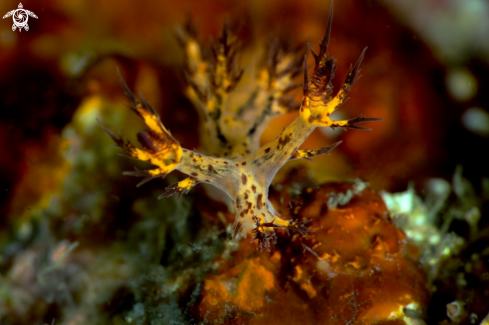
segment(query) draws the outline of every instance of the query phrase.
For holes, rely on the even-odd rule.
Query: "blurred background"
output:
[[[131,216],[121,216],[120,212],[133,209],[133,200],[162,190],[167,181],[155,181],[141,189],[135,189],[136,180],[121,175],[121,170],[130,170],[134,164],[120,157],[95,122],[97,118],[114,131],[132,139],[142,125],[128,110],[116,73],[117,66],[132,89],[141,89],[150,103],[161,114],[163,122],[185,148],[198,148],[197,115],[184,94],[183,53],[176,39],[176,29],[191,20],[203,45],[217,38],[225,20],[238,25],[238,36],[244,47],[240,62],[243,67],[260,55],[273,37],[305,53],[307,41],[316,49],[326,27],[330,2],[322,0],[256,0],[146,1],[40,0],[23,2],[24,8],[35,13],[39,18],[28,17],[29,31],[12,31],[12,17],[0,20],[0,236],[2,245],[19,240],[2,253],[0,265],[5,272],[15,264],[14,257],[34,237],[36,224],[26,220],[43,220],[47,212],[59,217],[52,227],[59,238],[75,238],[82,243],[73,227],[93,223],[87,245],[99,235],[101,241],[117,237],[132,223]],[[329,53],[338,60],[334,84],[337,89],[365,46],[369,47],[362,65],[362,77],[349,94],[351,98],[338,113],[339,118],[352,118],[362,114],[371,117],[382,117],[385,121],[369,124],[373,131],[345,131],[317,130],[305,143],[306,148],[318,148],[340,139],[344,141],[332,154],[308,165],[318,183],[359,178],[369,182],[375,190],[404,191],[411,180],[419,190],[432,177],[451,179],[457,165],[462,165],[464,175],[478,191],[483,186],[481,180],[489,174],[489,52],[489,1],[482,0],[336,0],[334,7],[334,18]],[[263,135],[262,142],[270,141],[296,116],[292,113],[272,123]],[[1,15],[18,8],[19,2],[7,0],[0,2]],[[309,54],[309,65],[312,70],[312,58]]]
[[[329,5],[326,1],[186,1],[153,3],[147,2],[36,1],[24,4],[24,8],[33,11],[39,18],[29,18],[29,32],[12,32],[12,18],[2,19],[0,27],[0,144],[1,148],[0,179],[4,188],[1,199],[3,215],[14,192],[24,178],[42,168],[54,171],[36,161],[53,139],[59,136],[83,101],[94,97],[122,106],[124,99],[116,77],[116,67],[120,67],[132,89],[141,89],[156,109],[169,118],[163,121],[186,147],[197,147],[195,113],[183,94],[182,72],[183,56],[175,36],[175,29],[191,19],[203,44],[217,38],[225,20],[240,22],[239,37],[249,51],[262,52],[270,38],[275,37],[305,51],[307,41],[315,47],[323,34]],[[489,134],[488,96],[489,26],[489,3],[483,0],[405,1],[348,0],[336,2],[330,53],[336,58],[338,67],[334,83],[337,88],[363,48],[369,46],[362,68],[362,79],[352,90],[350,102],[341,109],[341,117],[353,118],[361,114],[385,118],[383,122],[368,125],[374,129],[369,132],[318,132],[306,143],[308,147],[320,146],[340,137],[344,142],[330,159],[321,163],[321,181],[359,177],[370,182],[378,190],[396,191],[405,189],[408,181],[413,180],[419,185],[428,177],[450,178],[457,164],[464,166],[464,175],[475,184],[488,172],[489,158],[485,156]],[[272,124],[263,137],[264,143],[276,135],[290,117]],[[17,8],[18,2],[5,1],[0,4],[1,13]],[[250,55],[243,55],[240,63],[245,68]]]

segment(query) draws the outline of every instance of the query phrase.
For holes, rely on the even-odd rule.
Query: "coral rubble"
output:
[[[352,189],[352,185],[329,183],[316,189],[306,188],[295,200],[301,203],[293,207],[291,213],[282,208],[283,214],[302,220],[311,219],[310,228],[314,231],[305,238],[295,234],[290,241],[286,235],[280,235],[272,253],[256,252],[250,242],[244,241],[230,260],[220,260],[216,273],[207,275],[202,286],[202,301],[195,305],[195,311],[201,320],[229,324],[265,324],[277,322],[285,324],[414,324],[421,315],[429,297],[424,273],[418,268],[416,260],[418,253],[417,248],[408,242],[403,232],[395,227],[380,196],[368,188],[354,195],[347,203],[332,210],[326,203],[332,197]],[[291,198],[285,185],[282,190],[274,195],[275,200]]]

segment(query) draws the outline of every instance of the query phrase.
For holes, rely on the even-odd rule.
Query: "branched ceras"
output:
[[[275,229],[296,232],[303,235],[308,233],[307,221],[283,220],[278,216],[268,198],[268,188],[277,171],[290,159],[308,159],[329,152],[341,143],[341,141],[317,150],[299,150],[300,146],[317,127],[345,128],[370,130],[357,124],[381,119],[360,116],[349,120],[332,120],[329,116],[347,100],[346,96],[358,77],[359,69],[365,50],[361,54],[355,65],[350,70],[338,93],[332,98],[332,79],[335,72],[335,59],[328,56],[327,51],[332,22],[332,3],[326,33],[319,45],[319,54],[315,53],[309,45],[315,60],[314,72],[309,79],[305,56],[303,63],[304,82],[302,99],[298,116],[271,142],[259,147],[259,138],[266,124],[272,119],[289,111],[284,104],[284,94],[295,86],[293,79],[300,65],[295,55],[279,51],[278,46],[272,42],[266,67],[258,70],[256,81],[244,105],[233,106],[231,98],[243,73],[236,63],[236,47],[226,26],[217,44],[213,46],[212,56],[207,61],[202,56],[200,46],[191,32],[180,32],[180,40],[187,57],[186,75],[187,83],[186,93],[198,110],[201,120],[201,138],[205,154],[182,148],[163,125],[155,111],[140,93],[140,99],[135,97],[120,77],[125,94],[131,101],[133,110],[144,120],[149,129],[139,132],[138,137],[142,149],[137,148],[103,127],[118,146],[126,150],[131,157],[151,163],[155,168],[143,171],[124,172],[128,175],[145,177],[138,186],[154,178],[164,177],[175,169],[181,171],[189,177],[166,188],[166,192],[158,198],[185,193],[199,183],[209,183],[219,188],[232,199],[236,214],[235,227],[239,227],[243,235],[253,234],[253,239],[258,241],[257,248],[269,250],[276,241]]]

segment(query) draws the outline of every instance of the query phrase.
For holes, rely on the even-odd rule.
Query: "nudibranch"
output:
[[[245,237],[250,232],[258,243],[258,249],[268,249],[276,240],[275,230],[279,229],[305,234],[310,230],[306,227],[307,221],[283,220],[278,216],[268,198],[268,189],[277,171],[288,161],[294,159],[308,159],[329,152],[341,143],[341,141],[317,150],[303,150],[298,148],[317,127],[344,128],[363,130],[370,130],[357,124],[381,119],[361,116],[346,120],[332,120],[329,116],[344,103],[351,88],[358,78],[359,68],[365,53],[364,49],[355,65],[351,67],[338,93],[332,97],[333,86],[331,81],[335,72],[335,59],[328,56],[327,52],[332,22],[332,2],[325,35],[319,44],[318,54],[308,45],[315,60],[314,72],[309,79],[306,54],[303,60],[290,53],[282,53],[272,41],[266,67],[258,71],[255,85],[244,105],[233,104],[232,97],[244,72],[236,64],[236,45],[225,26],[218,43],[212,47],[214,56],[206,61],[201,54],[201,48],[190,31],[180,33],[180,39],[186,54],[186,73],[187,85],[186,94],[196,107],[201,119],[201,141],[205,154],[183,148],[164,126],[157,114],[140,92],[140,100],[133,94],[120,76],[120,81],[126,95],[131,102],[131,108],[142,118],[149,129],[139,132],[137,138],[143,148],[139,149],[102,126],[118,146],[126,150],[131,157],[148,162],[156,167],[148,170],[125,172],[125,175],[145,177],[137,186],[155,178],[164,177],[175,169],[187,175],[185,179],[169,186],[159,198],[187,192],[199,183],[208,183],[220,189],[232,199],[235,210],[235,229],[239,229]],[[293,79],[301,71],[301,65],[304,73],[303,94],[298,116],[272,141],[260,147],[258,138],[270,120],[289,111],[290,107],[284,99],[284,94],[295,87]]]

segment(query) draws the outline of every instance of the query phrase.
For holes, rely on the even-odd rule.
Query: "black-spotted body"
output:
[[[210,63],[203,60],[197,42],[191,37],[181,39],[187,54],[187,94],[198,109],[202,124],[201,133],[206,154],[182,148],[166,129],[153,109],[141,95],[141,102],[134,96],[121,78],[121,83],[137,114],[143,118],[149,129],[137,134],[143,148],[139,149],[117,137],[104,128],[119,146],[127,150],[131,157],[148,162],[158,167],[147,171],[126,172],[127,175],[146,176],[140,184],[157,177],[163,177],[174,169],[186,174],[187,178],[166,188],[160,198],[176,194],[180,195],[200,183],[212,184],[226,193],[233,202],[235,210],[235,226],[244,235],[253,234],[253,240],[258,240],[258,249],[268,249],[275,241],[275,229],[307,234],[306,222],[280,219],[268,199],[268,189],[276,172],[290,159],[310,159],[315,156],[327,153],[336,147],[341,141],[320,149],[300,150],[300,146],[317,127],[346,128],[369,130],[356,124],[380,119],[361,116],[353,119],[336,121],[329,116],[343,104],[351,87],[358,78],[359,67],[364,55],[365,49],[357,62],[350,70],[338,94],[332,98],[332,80],[335,70],[334,59],[328,57],[327,50],[332,20],[332,5],[326,33],[320,44],[319,55],[310,49],[315,59],[315,69],[309,80],[306,59],[303,64],[304,81],[303,94],[298,116],[271,142],[259,147],[259,137],[269,119],[288,111],[280,103],[287,88],[292,87],[297,63],[285,54],[290,64],[277,73],[277,64],[266,73],[261,71],[257,77],[257,90],[251,93],[247,107],[240,109],[231,109],[225,104],[243,72],[235,66],[235,49],[228,43],[229,35],[226,27],[215,52],[215,61]],[[242,119],[243,110],[255,110],[256,121]],[[263,97],[268,99],[263,108]],[[262,100],[256,100],[258,91]]]

